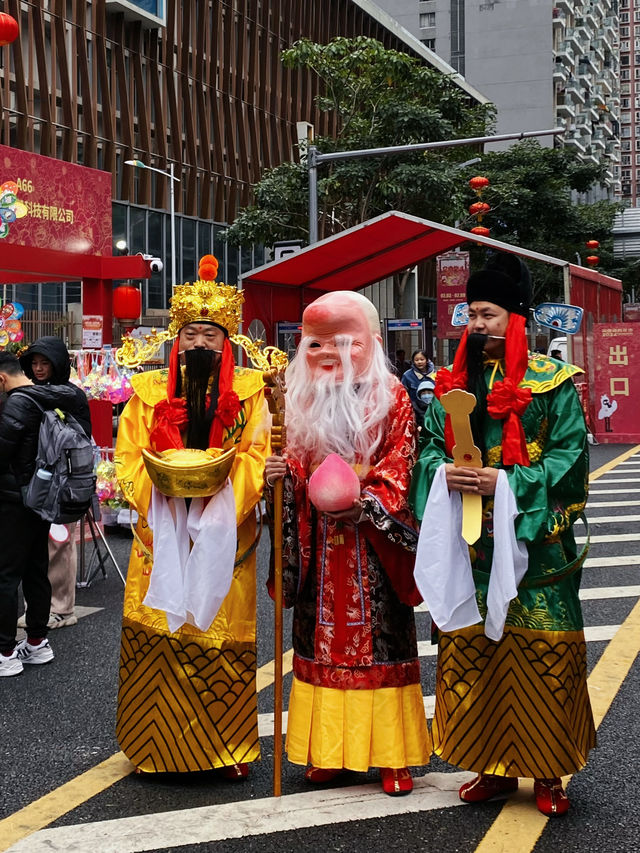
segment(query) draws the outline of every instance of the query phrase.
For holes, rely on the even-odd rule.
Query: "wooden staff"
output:
[[[282,571],[283,495],[283,481],[280,477],[274,484],[272,543],[274,558],[274,598],[275,602],[274,623],[274,747],[273,792],[274,797],[281,796],[282,738],[283,692],[283,609],[282,598],[283,592]],[[272,416],[271,443],[273,452],[277,455],[281,455],[286,442],[285,419],[285,392],[283,372],[265,372],[264,378],[269,409]]]
[[[475,407],[477,398],[472,393],[459,389],[454,389],[440,396],[440,402],[451,419],[451,423],[455,444],[452,450],[453,464],[457,467],[482,467],[482,459],[481,452],[474,443],[469,416]],[[480,538],[482,519],[482,495],[462,492],[462,537],[468,544],[472,545]]]

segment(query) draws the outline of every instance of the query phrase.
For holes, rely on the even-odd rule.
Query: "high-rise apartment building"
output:
[[[640,0],[620,0],[619,9],[620,91],[621,181],[621,199],[631,207],[637,207],[640,199]]]
[[[621,166],[626,170],[625,189],[630,190],[630,160],[634,157],[636,107],[640,136],[640,99],[636,102],[632,90],[636,58],[640,76],[640,0],[623,0],[620,4],[620,26],[626,18],[626,53],[620,54],[618,40],[618,0],[552,0],[424,0],[377,0],[378,4],[495,103],[498,111],[497,133],[540,130],[565,125],[565,138],[540,137],[541,145],[565,144],[573,147],[582,159],[606,165],[604,195],[618,198],[621,191],[620,138],[620,86],[625,84],[627,115],[621,137],[628,143]],[[638,41],[630,19],[638,15]],[[640,146],[637,154],[640,167]]]

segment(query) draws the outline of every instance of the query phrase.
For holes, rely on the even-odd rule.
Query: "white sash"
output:
[[[428,607],[434,622],[439,629],[446,632],[454,631],[481,622],[481,617],[476,602],[475,589],[468,547],[461,536],[462,520],[462,502],[460,493],[447,488],[444,463],[438,468],[430,490],[420,531],[414,573],[416,584]],[[487,616],[485,622],[485,636],[497,642],[502,636],[509,603],[517,596],[517,587],[527,571],[528,557],[526,545],[515,538],[514,521],[518,514],[517,505],[505,472],[499,470],[494,499],[493,530],[494,547],[487,598]]]
[[[143,602],[147,606],[165,611],[170,632],[175,632],[186,622],[205,632],[209,628],[231,586],[237,542],[235,497],[231,483],[228,479],[226,485],[209,499],[205,507],[203,498],[192,498],[188,512],[184,498],[168,498],[153,487],[148,522],[154,533],[154,561],[148,590]]]

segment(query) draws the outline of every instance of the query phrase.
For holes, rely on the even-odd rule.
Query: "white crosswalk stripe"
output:
[[[19,842],[10,849],[10,853],[50,853],[55,850],[76,853],[98,850],[102,853],[134,853],[281,832],[347,822],[357,819],[383,819],[390,816],[446,809],[463,805],[458,797],[458,787],[474,775],[466,772],[442,773],[429,772],[416,778],[414,792],[408,797],[389,797],[381,791],[379,783],[300,793],[276,798],[264,798],[79,825],[43,830]]]

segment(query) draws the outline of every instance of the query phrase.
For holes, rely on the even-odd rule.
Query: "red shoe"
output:
[[[411,774],[407,767],[398,769],[390,768],[380,768],[380,774],[383,791],[390,796],[401,796],[409,794],[413,789],[413,782]]]
[[[517,790],[518,786],[518,779],[514,778],[485,774],[479,774],[475,779],[462,785],[459,790],[459,798],[465,802],[472,803],[479,803],[487,801],[497,796],[511,793]]]
[[[314,784],[324,784],[330,782],[342,773],[343,769],[332,769],[320,768],[313,766],[309,766],[305,772],[305,780]]]
[[[570,803],[567,795],[564,789],[560,778],[554,778],[552,779],[543,779],[535,780],[534,787],[534,793],[538,810],[543,814],[549,817],[561,816],[566,814],[569,809]]]
[[[221,768],[220,772],[223,778],[233,781],[243,781],[249,776],[249,767],[247,763],[239,763]]]

